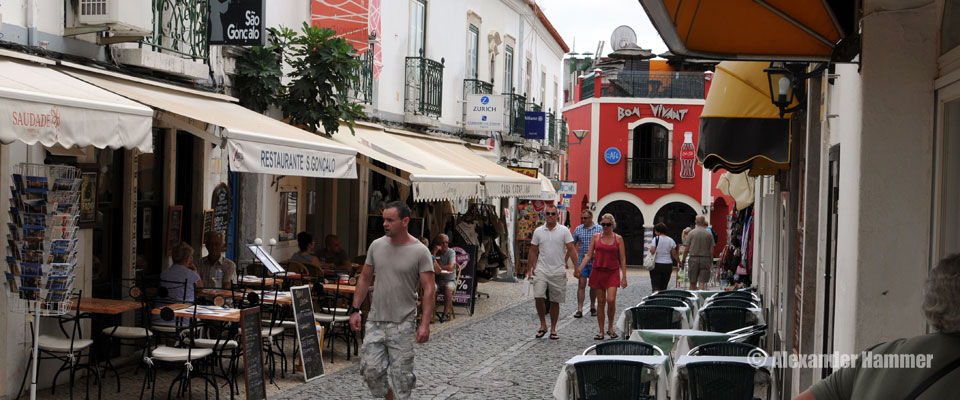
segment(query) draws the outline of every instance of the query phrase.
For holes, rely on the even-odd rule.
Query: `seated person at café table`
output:
[[[447,235],[443,234],[439,234],[435,239],[435,244],[432,250],[437,288],[443,293],[445,305],[444,311],[440,318],[441,323],[450,320],[450,312],[453,306],[453,293],[455,292],[456,276],[454,266],[456,257],[456,253],[453,249],[449,248],[449,239]]]
[[[197,271],[201,277],[204,286],[215,288],[231,288],[233,282],[237,281],[236,268],[235,263],[225,257],[223,254],[225,247],[222,234],[218,232],[213,232],[207,235],[205,244],[209,255],[200,259],[199,266]]]
[[[350,259],[342,248],[340,238],[333,234],[328,234],[324,240],[324,248],[317,253],[317,257],[321,263],[333,264],[335,270],[342,271],[349,271],[351,268],[351,264]]]
[[[163,271],[160,276],[162,281],[161,285],[169,289],[168,298],[177,302],[193,302],[195,298],[194,284],[197,287],[203,287],[203,283],[198,272],[193,259],[194,250],[190,245],[184,242],[180,242],[173,250],[171,255],[174,264]],[[186,287],[183,286],[185,281]]]
[[[315,247],[312,234],[305,232],[300,232],[297,237],[299,252],[295,253],[290,257],[289,261],[298,262],[298,263],[307,264],[318,267],[321,265],[320,259],[313,254],[314,247]]]

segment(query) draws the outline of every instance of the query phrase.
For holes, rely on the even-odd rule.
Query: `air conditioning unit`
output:
[[[74,3],[77,8],[76,13],[77,28],[102,27],[118,36],[148,36],[153,30],[152,23],[153,17],[152,0],[78,0]]]

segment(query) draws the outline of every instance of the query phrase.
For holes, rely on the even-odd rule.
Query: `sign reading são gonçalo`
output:
[[[263,46],[265,42],[264,27],[264,0],[209,0],[209,44],[218,45]]]
[[[245,172],[314,177],[343,178],[356,178],[355,163],[355,156],[347,154],[320,151],[309,149],[227,140],[230,170],[238,172]]]

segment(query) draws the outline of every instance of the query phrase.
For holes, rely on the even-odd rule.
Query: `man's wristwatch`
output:
[[[353,313],[360,312],[360,309],[355,307],[351,305],[348,309],[347,314],[349,316],[351,316]]]

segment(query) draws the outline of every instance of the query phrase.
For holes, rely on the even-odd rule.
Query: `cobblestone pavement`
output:
[[[566,300],[561,306],[557,331],[561,339],[533,338],[539,326],[532,298],[494,313],[432,335],[428,343],[416,346],[416,365],[417,387],[412,396],[417,399],[513,399],[552,398],[553,388],[562,365],[568,359],[597,342],[592,338],[599,330],[595,317],[589,317],[588,306],[584,306],[585,316],[579,319],[573,318],[576,308],[576,281],[570,277]],[[288,390],[274,397],[286,399],[365,399],[371,397],[359,374],[358,367],[354,366],[327,375],[309,383]],[[628,288],[618,293],[617,309],[618,313],[652,291],[647,272],[630,269],[628,273]]]

